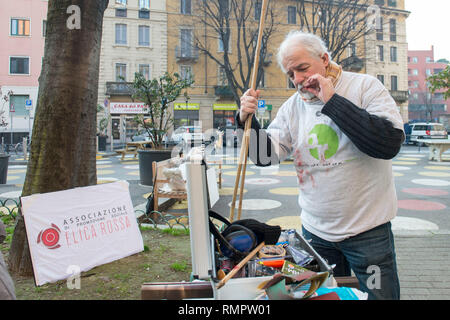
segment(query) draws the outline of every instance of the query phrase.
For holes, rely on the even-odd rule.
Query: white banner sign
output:
[[[129,191],[129,184],[125,180],[116,182],[43,194],[37,194],[21,198],[22,207],[35,277],[36,285],[40,286],[48,282],[54,282],[72,276],[72,270],[88,271],[94,267],[143,251],[143,240],[136,219]]]
[[[113,114],[143,114],[148,113],[148,106],[143,103],[121,102],[110,102],[110,113]]]

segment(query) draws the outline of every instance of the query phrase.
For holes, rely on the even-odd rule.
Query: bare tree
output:
[[[297,0],[296,5],[298,15],[300,19],[300,29],[317,35],[323,39],[334,61],[340,63],[347,57],[343,54],[350,45],[356,44],[357,41],[373,31],[373,29],[368,27],[368,22],[374,14],[369,8],[373,2],[368,0],[311,0],[307,1],[303,0]]]
[[[252,69],[254,63],[256,46],[261,8],[261,1],[235,0],[197,0],[197,24],[205,26],[203,34],[200,27],[195,34],[195,42],[200,52],[205,54],[219,66],[225,73],[226,84],[230,89],[236,103],[240,105],[240,96],[250,85]],[[261,45],[257,84],[261,81],[263,74],[262,69],[269,56],[268,48],[269,40],[274,31],[274,13],[269,2],[266,13],[264,30]],[[216,49],[219,40],[222,45],[220,52]]]
[[[44,61],[39,81],[39,91],[33,130],[30,156],[22,196],[27,196],[33,194],[51,192],[96,184],[96,125],[99,66],[103,16],[109,0],[90,1],[82,0],[50,0],[48,4],[47,27]],[[32,275],[32,266],[23,217],[20,211],[14,232],[9,257],[9,266],[11,271],[23,275]]]

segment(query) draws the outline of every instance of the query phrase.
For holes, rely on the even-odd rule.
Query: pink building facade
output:
[[[14,142],[18,142],[31,133],[38,92],[38,80],[40,75],[44,51],[48,0],[0,0],[0,88],[3,96],[12,90],[12,95],[9,101],[0,100],[0,106],[4,111],[5,119],[8,125],[0,128],[0,134],[5,143],[10,143],[12,137]]]
[[[450,116],[450,99],[444,100],[442,92],[430,93],[427,87],[427,83],[426,79],[430,76],[439,72],[446,68],[447,64],[442,62],[435,62],[434,49],[432,45],[431,50],[412,50],[408,51],[408,76],[409,98],[409,120],[419,120],[437,122],[442,118]]]

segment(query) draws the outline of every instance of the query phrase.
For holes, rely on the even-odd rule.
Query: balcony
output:
[[[131,87],[132,83],[128,82],[106,82],[106,95],[113,96],[131,96],[132,92],[131,91]]]
[[[403,103],[408,101],[408,91],[404,91],[390,90],[390,93],[391,95],[397,103]]]
[[[195,62],[198,60],[199,56],[198,49],[197,47],[193,47],[181,48],[180,46],[176,46],[175,50],[175,54],[177,62],[187,62],[192,61],[190,62]]]
[[[363,60],[355,55],[351,55],[351,56],[341,61],[341,64],[344,70],[354,72],[358,72],[362,70],[364,66],[364,64]]]
[[[233,98],[233,94],[229,86],[225,86],[221,85],[223,86],[216,86],[214,87],[215,91],[215,95],[221,98],[225,98],[223,99],[229,98]]]

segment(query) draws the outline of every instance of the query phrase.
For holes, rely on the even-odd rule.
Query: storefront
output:
[[[213,126],[215,129],[220,128],[222,128],[235,125],[235,118],[238,108],[236,104],[213,104]]]
[[[130,141],[133,136],[138,133],[138,124],[134,119],[137,114],[144,114],[148,112],[148,110],[144,103],[122,102],[110,102],[109,107],[111,118],[111,128],[112,144],[120,143],[122,144]]]
[[[194,126],[196,121],[199,121],[199,115],[200,105],[197,103],[174,103],[174,130],[182,126]]]

